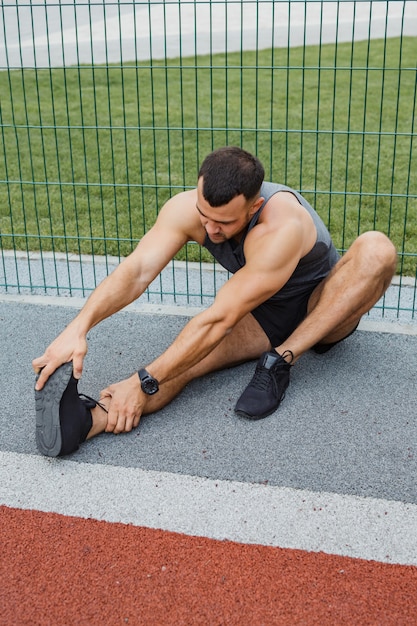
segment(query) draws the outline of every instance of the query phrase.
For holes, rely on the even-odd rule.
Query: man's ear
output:
[[[253,216],[259,209],[262,205],[265,199],[263,198],[265,197],[260,196],[260,197],[256,199],[250,210],[250,216]]]

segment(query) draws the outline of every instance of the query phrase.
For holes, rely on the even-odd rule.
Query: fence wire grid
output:
[[[382,316],[404,314],[414,320],[417,277],[417,169],[415,120],[417,85],[417,0],[352,1],[212,0],[122,1],[94,0],[3,0],[0,10],[0,247],[0,290],[7,293],[86,295],[130,252],[154,222],[161,205],[173,194],[195,186],[200,162],[213,148],[235,144],[257,154],[265,166],[267,180],[284,183],[300,191],[312,203],[327,225],[338,249],[343,253],[360,233],[370,229],[383,230],[398,249],[398,274],[392,294],[376,305]],[[154,302],[209,303],[227,275],[192,241],[149,289],[145,297]]]

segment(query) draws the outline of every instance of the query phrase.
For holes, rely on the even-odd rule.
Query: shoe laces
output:
[[[84,398],[94,404],[94,406],[98,405],[101,408],[108,414],[108,410],[99,402],[93,398],[83,393],[79,394],[80,399],[81,398]],[[90,407],[88,408],[92,408],[94,407]]]
[[[255,372],[252,380],[251,385],[261,390],[266,390],[270,386],[272,379],[271,370],[266,368],[262,365],[258,365],[255,370]]]
[[[264,365],[260,364],[257,365],[253,378],[251,382],[251,386],[255,387],[263,391],[267,389],[271,384],[276,386],[276,381],[274,376],[274,372],[277,366],[281,366],[285,365],[290,366],[294,358],[293,354],[291,350],[286,350],[281,356],[285,363],[279,363],[275,364],[270,368],[266,368]],[[291,361],[286,361],[285,358],[289,356]]]
[[[292,351],[288,349],[281,354],[282,357],[287,363],[291,365],[294,359],[294,355]],[[290,357],[290,359],[288,362],[285,358]]]

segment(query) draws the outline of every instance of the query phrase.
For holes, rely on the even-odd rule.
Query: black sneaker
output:
[[[283,399],[285,395],[285,391],[289,383],[291,364],[275,351],[263,353],[258,362],[253,378],[240,397],[235,406],[235,412],[239,415],[246,418],[254,420],[265,418],[276,410]]]
[[[43,455],[54,457],[69,454],[77,450],[80,443],[84,442],[92,426],[92,420],[91,409],[100,403],[77,392],[78,380],[73,377],[73,368],[71,362],[60,366],[50,377],[41,391],[35,390],[36,422],[36,441],[38,449]]]

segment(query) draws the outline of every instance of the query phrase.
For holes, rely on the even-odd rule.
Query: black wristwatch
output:
[[[157,380],[148,373],[146,369],[143,368],[138,371],[138,375],[141,382],[141,387],[144,393],[148,395],[152,395],[159,391],[159,384]]]

